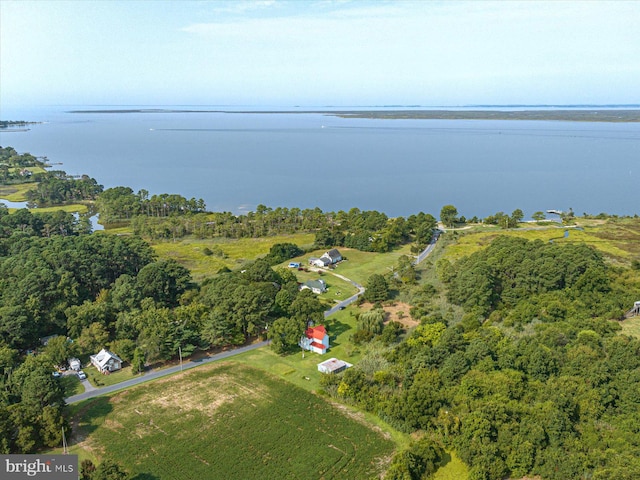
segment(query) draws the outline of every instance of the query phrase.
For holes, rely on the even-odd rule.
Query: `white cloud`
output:
[[[247,0],[241,1],[217,1],[211,3],[212,7],[207,9],[210,13],[219,14],[242,15],[250,12],[254,12],[264,10],[276,6],[276,0],[257,0],[253,1]]]

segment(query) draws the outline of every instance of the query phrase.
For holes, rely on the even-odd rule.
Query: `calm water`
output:
[[[31,126],[28,132],[0,133],[0,144],[46,157],[71,174],[87,173],[107,187],[123,185],[156,193],[178,193],[188,197],[204,198],[210,210],[226,210],[239,213],[254,209],[259,204],[305,208],[318,206],[324,210],[375,209],[391,215],[408,215],[422,211],[438,214],[443,204],[453,204],[468,218],[521,208],[527,216],[537,210],[573,208],[577,214],[606,212],[624,215],[640,214],[640,124],[626,124],[514,121],[345,119],[317,114],[140,113],[130,114],[73,114],[63,112],[75,107],[16,112],[2,111],[2,119],[23,119],[49,122]]]

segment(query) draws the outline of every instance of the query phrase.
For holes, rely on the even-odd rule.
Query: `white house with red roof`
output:
[[[325,328],[322,324],[314,327],[310,327],[305,331],[305,335],[301,338],[299,345],[304,349],[320,354],[325,354],[329,346],[329,337]]]

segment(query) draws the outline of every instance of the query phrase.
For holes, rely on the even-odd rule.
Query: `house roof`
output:
[[[327,348],[324,344],[320,343],[314,341],[310,343],[310,346],[322,349],[326,349]]]
[[[115,359],[120,362],[123,362],[119,357],[111,352],[107,351],[106,349],[102,349],[98,354],[91,356],[92,360],[94,360],[101,368],[105,366],[111,359]]]
[[[312,263],[314,263],[318,261],[322,262],[323,265],[328,265],[333,260],[325,254],[323,256],[319,258],[317,257],[312,257],[308,260]]]
[[[341,256],[340,252],[336,249],[332,249],[330,250],[323,255],[325,255],[329,256],[332,260],[337,258],[341,257]]]
[[[316,288],[322,291],[326,290],[326,284],[324,281],[320,279],[321,280],[311,280],[304,282],[306,283],[303,284],[312,289]]]
[[[312,327],[308,328],[305,333],[306,337],[310,339],[318,340],[322,341],[327,333],[325,327],[322,325],[318,325],[320,326]]]

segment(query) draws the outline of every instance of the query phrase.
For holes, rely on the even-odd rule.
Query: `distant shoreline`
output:
[[[278,110],[265,111],[251,110],[240,111],[220,110],[164,109],[100,109],[98,110],[73,110],[66,113],[122,114],[139,113],[151,114],[156,113],[214,113],[237,114],[319,114],[344,118],[377,119],[452,120],[522,120],[625,123],[640,122],[640,109],[617,109],[551,110],[521,110],[517,111],[499,110],[338,110],[334,111],[326,110],[310,110],[300,111]]]

